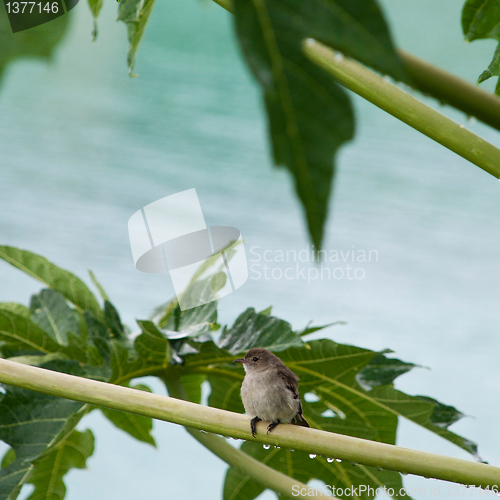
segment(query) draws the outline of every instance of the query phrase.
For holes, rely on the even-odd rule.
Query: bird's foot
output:
[[[274,428],[280,424],[280,420],[276,420],[278,421],[274,421],[268,426],[267,430],[267,434],[269,434]]]
[[[255,417],[251,419],[250,423],[252,436],[255,438],[256,436],[256,423],[257,423],[262,420],[258,417]]]

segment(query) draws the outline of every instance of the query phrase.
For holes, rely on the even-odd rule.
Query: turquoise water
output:
[[[242,231],[253,270],[263,272],[255,257],[309,248],[301,212],[286,172],[271,168],[260,97],[235,48],[229,15],[208,1],[158,2],[139,52],[135,79],[128,78],[125,63],[125,27],[114,22],[116,6],[110,1],[104,6],[97,43],[90,43],[91,19],[83,2],[75,10],[71,31],[50,65],[34,61],[18,62],[7,70],[0,93],[0,182],[2,186],[0,233],[2,243],[29,249],[82,276],[92,268],[131,327],[174,293],[169,277],[139,273],[134,268],[128,243],[127,220],[136,210],[157,199],[195,186],[208,224],[233,225]],[[249,305],[261,310],[273,304],[275,314],[302,328],[311,318],[318,324],[339,320],[349,323],[324,332],[334,340],[376,349],[392,348],[398,357],[431,368],[416,370],[397,381],[397,386],[411,394],[425,394],[454,405],[469,416],[451,428],[479,443],[483,459],[500,465],[497,423],[500,404],[498,313],[500,229],[500,187],[497,180],[357,97],[354,103],[359,116],[356,140],[341,151],[325,246],[328,252],[374,251],[372,261],[351,264],[363,269],[363,279],[283,279],[258,279],[252,270],[245,286],[219,303],[222,322],[230,322]],[[93,428],[97,437],[96,451],[87,471],[72,471],[67,482],[70,500],[120,497],[124,499],[220,498],[225,465],[205,451],[177,426],[155,421],[156,450],[121,435],[96,414],[83,421]],[[460,34],[458,2],[388,0],[383,2],[400,46],[473,82],[493,53],[495,43],[488,41],[465,44]],[[410,424],[402,423],[397,444],[465,458],[466,453]],[[40,285],[5,265],[0,265],[0,300],[27,302]],[[499,134],[445,107],[439,109],[498,146]],[[449,496],[445,483],[407,477],[405,485],[429,489],[441,484],[441,496]],[[270,262],[276,277],[288,267],[313,268],[308,262]],[[346,268],[347,262],[331,263],[330,271]],[[468,490],[465,496],[480,496]]]

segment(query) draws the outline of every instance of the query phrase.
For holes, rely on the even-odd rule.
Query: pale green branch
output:
[[[444,103],[452,106],[468,115],[472,116],[500,131],[500,100],[495,94],[485,91],[478,86],[458,77],[404,51],[400,50],[399,55],[405,64],[408,73],[412,81],[412,85],[423,93],[433,97]]]
[[[239,439],[244,439],[344,460],[406,473],[490,489],[500,487],[500,468],[485,464],[408,449],[386,444],[318,430],[282,424],[270,434],[266,434],[266,423],[260,422],[257,426],[257,438],[252,438],[247,416],[124,387],[21,364],[0,358],[0,382],[52,395],[167,421],[217,434],[223,434]]]

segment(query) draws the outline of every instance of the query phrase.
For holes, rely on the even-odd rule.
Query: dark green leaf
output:
[[[210,384],[211,390],[208,402],[210,406],[227,410],[239,413],[244,413],[244,409],[240,395],[241,386],[243,379],[243,374],[241,368],[235,367],[225,367],[226,373],[224,377],[217,374],[219,376],[209,376],[208,379]],[[228,375],[230,371],[231,376]]]
[[[111,333],[106,325],[97,320],[92,314],[85,310],[83,315],[87,330],[88,341],[94,344],[105,361],[109,360],[110,352],[110,347]]]
[[[492,77],[496,76],[500,76],[500,42],[496,49],[492,60],[489,66],[479,77],[477,83],[479,84],[487,80]],[[499,79],[496,86],[495,93],[500,96],[500,79]]]
[[[132,379],[145,376],[157,374],[165,369],[164,363],[157,365],[139,356],[115,340],[110,341],[110,349],[111,353],[110,360],[110,365],[112,372],[110,381],[116,384],[122,385]]]
[[[110,409],[106,408],[101,408],[103,414],[117,427],[128,433],[133,437],[139,440],[150,444],[156,446],[154,439],[151,435],[151,431],[153,427],[153,423],[152,418],[147,417]],[[152,391],[146,386],[142,384],[132,386],[131,388],[144,391],[151,393]]]
[[[500,5],[498,0],[467,0],[464,5],[462,12],[462,27],[466,40],[470,41],[478,39],[491,38],[500,41]]]
[[[88,310],[93,313],[95,317],[102,318],[102,312],[96,299],[84,283],[77,277],[71,273],[60,268],[53,264],[43,257],[27,251],[7,246],[0,246],[0,258],[45,284],[50,288],[59,292],[82,312]],[[47,24],[52,24],[58,20],[54,20]]]
[[[114,306],[106,299],[104,306],[104,316],[105,322],[111,333],[111,337],[114,337],[120,339],[125,340],[126,336],[124,327],[121,322],[119,314]]]
[[[141,358],[142,358],[153,364],[166,367],[170,361],[171,357],[171,352],[168,340],[152,321],[147,320],[143,321],[137,321],[137,322],[143,333],[136,338],[134,344],[135,349]]]
[[[25,483],[33,468],[30,462],[39,457],[45,452],[48,446],[57,442],[58,435],[62,437],[69,421],[76,426],[75,415],[86,406],[82,403],[72,401],[14,387],[6,386],[7,391],[3,398],[0,407],[0,439],[10,445],[14,450],[16,458],[10,465],[0,471],[0,499],[8,499],[12,494],[15,498],[21,485]]]
[[[477,451],[474,445],[467,440],[433,423],[431,419],[435,406],[419,397],[407,395],[395,389],[392,384],[376,387],[369,391],[364,390],[357,382],[356,376],[371,360],[377,353],[351,346],[337,344],[327,339],[309,342],[310,349],[289,349],[280,356],[289,368],[301,378],[301,390],[305,392],[309,390],[320,396],[320,402],[337,414],[346,418],[321,418],[333,422],[324,429],[394,444],[397,417],[403,417],[426,428],[477,456]],[[308,402],[304,406],[304,414],[308,417]],[[314,425],[315,417],[308,420]]]
[[[366,390],[380,386],[390,384],[399,376],[409,371],[413,368],[417,366],[411,363],[407,363],[397,359],[386,358],[382,353],[377,355],[373,356],[369,364],[367,365],[357,374],[356,379],[359,384]]]
[[[247,350],[253,347],[264,347],[274,351],[281,351],[292,346],[302,346],[303,342],[298,334],[292,331],[290,324],[285,321],[269,315],[255,312],[255,309],[249,308],[237,318],[232,328],[223,332],[218,344],[220,348],[235,353]]]
[[[44,289],[39,294],[31,296],[31,302],[30,307],[32,320],[52,337],[59,345],[67,345],[67,332],[79,333],[79,326],[76,314],[67,304],[62,294],[54,290],[48,289]]]
[[[0,8],[0,79],[7,64],[14,60],[29,57],[35,57],[50,60],[55,49],[63,37],[67,29],[69,20],[69,15],[63,15],[47,23],[26,30],[13,33],[8,19],[6,8]]]
[[[234,0],[236,28],[241,48],[247,63],[263,90],[275,164],[286,166],[294,178],[296,190],[304,208],[310,235],[316,247],[321,247],[334,169],[333,160],[336,150],[354,135],[354,121],[351,106],[346,94],[329,75],[308,60],[300,48],[304,39],[313,38],[376,69],[400,79],[406,79],[403,67],[393,48],[386,24],[374,0],[312,0],[305,2],[301,0]]]
[[[452,406],[445,405],[432,398],[425,396],[418,396],[418,398],[431,403],[435,406],[430,417],[431,423],[439,427],[447,428],[448,427],[460,419],[465,415]]]
[[[127,55],[127,62],[129,67],[129,71],[131,75],[134,67],[136,53],[144,32],[149,17],[154,6],[155,0],[121,0],[118,11],[118,20],[122,21],[126,24],[129,43]]]
[[[29,478],[28,482],[34,485],[35,489],[32,494],[28,497],[28,500],[63,500],[66,492],[66,488],[63,479],[64,475],[72,468],[78,468],[82,469],[86,468],[86,459],[91,456],[94,450],[94,437],[91,431],[87,429],[83,433],[75,430],[70,434],[48,453],[34,463],[34,467]]]
[[[181,381],[185,391],[187,400],[194,403],[201,404],[202,394],[202,383],[206,380],[206,376],[201,374],[194,374],[192,375],[186,375],[181,377]]]
[[[500,41],[500,3],[496,0],[467,0],[464,5],[462,12],[462,26],[463,32],[467,41],[490,38],[495,40]],[[496,49],[492,60],[489,66],[479,77],[477,83],[479,84],[494,76],[500,76],[500,43]],[[495,92],[500,96],[500,80],[497,84]]]

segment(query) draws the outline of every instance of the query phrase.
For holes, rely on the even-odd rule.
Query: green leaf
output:
[[[208,402],[210,406],[223,409],[234,412],[240,413],[244,413],[244,409],[240,395],[241,386],[243,379],[243,374],[241,370],[236,367],[226,367],[226,376],[220,376],[220,374],[215,374],[218,376],[209,376],[208,380],[210,384],[211,390]],[[228,376],[228,372],[232,372],[232,376]]]
[[[208,332],[212,330],[217,321],[217,302],[214,301],[209,303],[181,312],[179,318],[179,323],[177,329],[180,332],[184,332],[191,336],[196,336]]]
[[[8,303],[0,303],[0,309],[2,310],[11,312],[17,315],[22,316],[28,319],[32,318],[31,317],[31,314],[29,308],[21,304],[10,302]]]
[[[492,60],[489,66],[479,77],[477,83],[479,84],[487,80],[492,77],[496,76],[500,76],[500,42],[496,49]],[[495,93],[500,96],[500,79],[499,79],[496,86]]]
[[[32,494],[28,497],[28,500],[62,500],[66,494],[66,489],[63,479],[64,475],[73,468],[77,468],[82,469],[86,468],[86,461],[92,454],[94,450],[94,437],[91,431],[87,429],[86,431],[80,432],[75,430],[70,434],[48,453],[34,463],[34,467],[29,478],[28,482],[34,485],[35,489]]]
[[[33,322],[25,317],[13,313],[6,310],[0,309],[0,341],[4,342],[12,349],[37,351],[45,353],[58,352],[62,347],[54,341],[47,332],[43,330]]]
[[[337,321],[325,325],[317,326],[311,326],[310,322],[303,330],[298,332],[298,335],[303,336],[305,336],[316,332],[323,329],[327,328],[331,326],[339,325],[343,325],[347,324],[346,322],[342,321]]]
[[[129,43],[127,55],[127,62],[131,76],[137,76],[132,73],[134,67],[136,54],[138,47],[143,35],[149,17],[154,6],[155,0],[122,0],[119,5],[118,12],[118,20],[122,21],[126,24]]]
[[[271,315],[272,310],[272,306],[269,306],[269,307],[259,312],[259,314],[267,315]]]
[[[68,345],[67,333],[72,332],[76,334],[80,331],[77,317],[75,313],[67,304],[62,294],[54,290],[48,289],[44,289],[37,295],[32,295],[30,307],[32,320],[45,331],[60,345]]]
[[[0,47],[2,48],[0,52],[0,80],[6,66],[11,62],[15,60],[30,57],[42,58],[48,61],[52,58],[54,51],[64,36],[68,26],[69,16],[65,15],[59,17],[49,22],[24,31],[13,33],[8,18],[6,8],[0,8]]]
[[[104,415],[117,427],[139,440],[152,445],[156,446],[154,438],[151,435],[151,431],[153,427],[153,422],[152,418],[128,413],[116,410],[105,408],[101,408]],[[131,388],[144,391],[151,393],[152,391],[146,386],[142,384],[132,386]]]
[[[87,330],[88,340],[96,346],[100,354],[106,361],[109,360],[110,352],[110,346],[111,334],[107,326],[95,318],[92,314],[87,311],[85,311],[83,315]]]
[[[91,311],[97,319],[102,317],[102,312],[95,297],[85,284],[77,277],[73,274],[56,266],[43,257],[39,255],[23,250],[8,246],[0,246],[0,258],[40,281],[50,288],[59,292],[82,312],[85,310]],[[51,24],[56,21],[52,21],[47,24]]]
[[[176,303],[175,308],[169,309],[168,314],[164,314],[159,321],[162,331],[169,339],[179,339],[189,337],[195,337],[219,328],[217,324],[217,302],[214,301],[182,312]]]
[[[302,346],[303,342],[298,334],[292,331],[290,324],[285,321],[269,315],[261,313],[256,313],[254,308],[249,308],[237,318],[232,328],[223,332],[218,344],[220,348],[235,353],[247,350],[253,347],[264,347],[274,351],[281,351],[292,346]]]
[[[413,368],[417,366],[411,363],[407,363],[397,359],[391,358],[387,358],[382,354],[374,355],[369,363],[357,374],[356,379],[357,381],[364,389],[369,391],[372,388],[384,385],[390,384],[399,376],[409,371]]]
[[[91,280],[98,290],[101,297],[104,301],[109,301],[109,298],[101,284],[100,284],[94,274],[90,269],[89,271],[89,275],[91,279]]]
[[[2,469],[7,467],[14,461],[16,457],[15,452],[13,448],[9,448],[7,452],[5,454],[3,458],[1,463],[1,467]]]
[[[463,32],[467,41],[471,41],[479,39],[492,39],[500,41],[500,3],[496,0],[467,0],[464,5],[462,12],[462,26]],[[489,66],[479,77],[477,83],[479,84],[494,76],[500,76],[500,43],[496,49],[492,60]],[[500,96],[500,80],[498,80],[495,93]]]
[[[62,346],[55,342],[50,335],[36,324],[25,317],[0,308],[0,341],[4,344],[0,347],[4,356],[10,358],[16,357],[19,362],[36,365],[54,359],[68,358],[77,360],[84,364],[98,365],[102,363],[102,358],[96,348],[91,344],[87,343],[78,335],[71,333],[67,334],[68,346]],[[47,354],[49,358],[39,357],[38,352]]]
[[[104,319],[107,326],[109,328],[111,337],[117,338],[123,340],[127,339],[126,338],[125,330],[120,318],[119,314],[115,307],[107,300],[105,300],[104,309]]]
[[[462,12],[462,29],[467,41],[472,41],[477,39],[492,38],[500,41],[500,5],[498,0],[467,0],[464,5]]]
[[[91,11],[93,18],[93,22],[92,41],[95,41],[97,37],[98,32],[97,25],[97,18],[98,16],[103,3],[102,0],[88,0],[89,7]]]
[[[202,383],[206,381],[206,376],[202,374],[194,374],[192,375],[186,375],[181,377],[181,381],[185,391],[187,400],[194,403],[201,404],[202,394]]]
[[[61,498],[60,494],[64,489],[61,476],[71,467],[78,463],[77,456],[68,449],[59,447],[55,462],[59,462],[59,470],[51,465],[52,451],[71,436],[77,424],[93,407],[90,405],[11,386],[4,385],[6,391],[0,406],[0,439],[11,446],[16,457],[10,464],[6,460],[6,466],[0,470],[0,499],[14,499],[28,479],[34,478],[40,495],[32,498]],[[45,369],[101,380],[109,378],[106,367],[98,367],[86,366],[74,360],[53,360],[40,365]],[[45,480],[49,468],[54,471],[48,484]],[[46,497],[41,492],[48,487]],[[54,496],[50,493],[52,487]]]
[[[136,338],[134,344],[135,349],[141,358],[142,358],[153,364],[167,367],[172,355],[171,352],[168,340],[152,321],[146,320],[144,321],[137,321],[137,322],[143,333]]]
[[[394,444],[397,422],[397,417],[403,417],[426,428],[477,456],[477,449],[473,443],[433,423],[431,419],[436,405],[417,396],[410,396],[394,388],[390,383],[367,391],[360,386],[356,376],[378,353],[356,347],[337,344],[328,339],[309,342],[310,349],[289,349],[280,356],[288,367],[301,378],[301,390],[314,392],[321,400],[316,403],[304,403],[304,413],[307,419],[309,407],[314,414],[330,408],[338,417],[309,417],[313,427],[315,421],[327,430]]]
[[[234,9],[237,35],[245,59],[263,91],[275,164],[286,166],[294,178],[296,190],[304,209],[311,238],[317,249],[321,247],[334,169],[334,156],[338,148],[354,136],[354,120],[351,105],[346,94],[327,73],[309,61],[302,52],[301,44],[304,39],[313,38],[380,71],[402,80],[406,79],[404,68],[393,48],[386,24],[374,0],[356,1],[346,0],[234,0]]]
[[[3,398],[0,407],[0,439],[10,445],[15,454],[15,460],[6,467],[0,470],[0,499],[7,499],[17,496],[18,490],[26,481],[33,469],[31,462],[42,455],[50,445],[55,443],[64,431],[68,423],[76,425],[75,415],[86,406],[82,403],[59,398],[15,387],[6,386],[7,391]]]
[[[125,384],[132,379],[145,376],[158,374],[160,372],[164,371],[165,367],[163,363],[158,365],[150,362],[142,357],[138,357],[136,353],[128,349],[116,340],[110,341],[110,365],[112,372],[110,382],[121,385]]]

